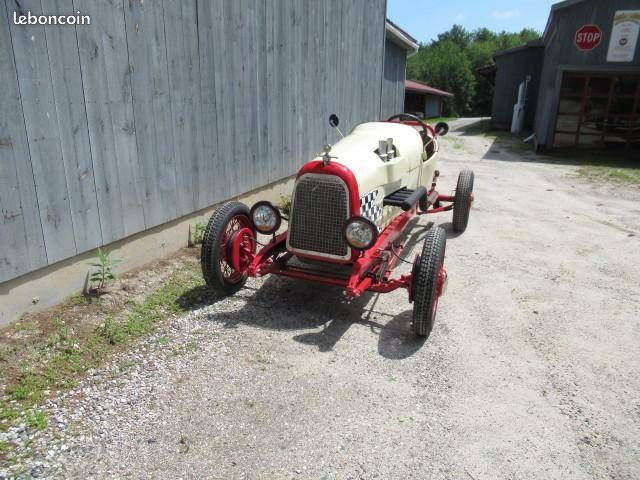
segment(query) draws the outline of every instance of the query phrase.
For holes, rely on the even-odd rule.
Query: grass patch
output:
[[[174,356],[180,356],[195,352],[199,349],[199,344],[194,341],[190,341],[182,345],[172,347],[171,351]]]
[[[609,165],[586,165],[581,167],[578,171],[579,175],[591,181],[610,181],[616,183],[627,183],[640,185],[640,162],[630,163],[626,165],[620,163]]]
[[[26,425],[31,428],[37,430],[42,430],[46,428],[48,424],[48,421],[46,415],[43,411],[39,410],[35,410],[28,413],[26,417]]]
[[[457,118],[459,117],[437,117],[433,118],[428,118],[424,120],[430,125],[434,125],[440,122],[450,123],[449,122],[459,119]]]
[[[120,311],[110,312],[99,325],[87,326],[71,325],[56,315],[46,322],[39,322],[43,331],[18,344],[12,346],[12,353],[0,357],[0,368],[6,386],[0,397],[0,429],[5,429],[19,421],[18,410],[27,410],[57,391],[67,390],[73,387],[87,370],[100,367],[112,354],[125,348],[137,339],[156,331],[158,327],[169,315],[180,313],[192,307],[189,295],[191,291],[199,289],[202,282],[195,261],[174,272],[164,284],[139,303],[127,302]],[[33,410],[22,419],[29,427],[39,430],[46,428],[47,422],[44,412]],[[22,323],[18,328],[36,331],[30,323]],[[68,308],[77,308],[80,303],[78,298]],[[186,350],[195,350],[194,346],[189,345]]]
[[[5,441],[0,441],[0,455],[6,455],[8,452],[12,450],[12,447],[10,443]]]

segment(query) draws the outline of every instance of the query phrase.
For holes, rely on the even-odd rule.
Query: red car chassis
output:
[[[429,203],[435,206],[426,211],[419,211],[417,203],[411,208],[395,217],[379,235],[373,247],[357,255],[352,265],[351,273],[347,278],[300,267],[287,265],[287,261],[293,255],[285,250],[288,231],[275,236],[257,252],[256,240],[250,227],[244,227],[234,233],[226,247],[226,256],[235,272],[246,272],[249,277],[258,277],[270,274],[279,275],[343,287],[348,298],[356,298],[366,291],[385,293],[401,288],[407,289],[409,293],[409,300],[412,301],[412,273],[393,278],[392,272],[405,245],[396,242],[410,220],[417,215],[436,213],[453,209],[454,196],[439,194],[434,187],[428,192]],[[438,274],[437,297],[442,294],[447,278],[445,267],[441,266]]]

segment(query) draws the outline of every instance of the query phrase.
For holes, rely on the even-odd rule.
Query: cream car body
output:
[[[383,206],[383,198],[403,188],[414,189],[421,185],[430,188],[436,167],[437,149],[437,139],[431,138],[435,145],[435,153],[429,159],[424,151],[421,136],[414,127],[400,123],[386,122],[369,122],[358,125],[346,136],[331,147],[330,154],[333,162],[339,163],[350,169],[357,180],[361,202],[364,208],[362,214],[374,222],[382,230],[392,218],[400,212],[399,207]],[[377,153],[379,142],[391,138],[395,151],[395,157],[384,162]]]

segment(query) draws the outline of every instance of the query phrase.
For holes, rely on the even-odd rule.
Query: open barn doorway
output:
[[[627,151],[640,148],[640,75],[566,72],[563,79],[555,128],[554,147],[580,147],[606,149],[623,149]]]

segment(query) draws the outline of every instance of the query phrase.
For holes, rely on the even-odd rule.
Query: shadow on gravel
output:
[[[454,230],[451,222],[446,222],[439,225],[439,226],[445,230],[447,240],[455,239],[456,238],[461,236],[464,232],[459,232]]]
[[[367,292],[351,302],[346,301],[340,287],[300,281],[283,277],[271,276],[264,280],[259,290],[248,285],[226,301],[236,299],[245,302],[236,310],[209,313],[209,320],[222,323],[227,328],[234,328],[241,324],[276,330],[305,330],[322,327],[319,331],[301,333],[292,337],[296,341],[317,347],[320,352],[331,351],[353,324],[367,326],[374,335],[378,336],[378,353],[384,357],[391,359],[403,359],[409,357],[419,350],[425,342],[424,338],[416,338],[411,330],[412,308],[405,296],[407,310],[395,315],[388,313],[389,308],[394,306],[388,302],[379,308],[379,303],[388,296]],[[412,263],[415,255],[421,251],[421,245],[428,230],[434,226],[432,221],[422,226],[415,217],[400,240],[406,242],[401,258],[403,262]],[[185,309],[191,310],[225,301],[211,293],[203,284],[190,290],[176,300]],[[397,266],[407,273],[410,266],[403,264]]]
[[[330,352],[354,323],[367,326],[373,334],[378,336],[378,353],[387,358],[400,359],[409,357],[423,345],[424,339],[416,339],[410,330],[411,309],[394,316],[384,312],[377,308],[381,295],[368,292],[348,303],[343,296],[341,288],[297,281],[281,277],[273,276],[266,279],[262,286],[246,297],[246,302],[238,311],[211,314],[209,318],[214,321],[222,322],[227,328],[232,328],[241,323],[258,327],[279,330],[305,330],[322,327],[319,331],[301,333],[292,337],[295,341],[317,347],[320,352]]]

